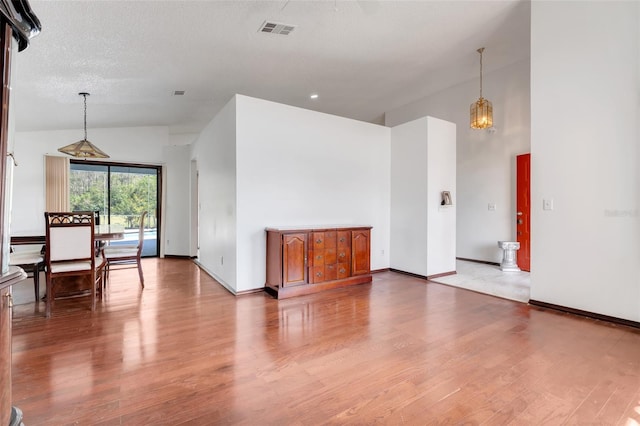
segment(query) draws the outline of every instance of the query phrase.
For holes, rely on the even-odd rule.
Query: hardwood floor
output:
[[[586,424],[637,425],[640,421],[640,330],[562,314],[390,272],[374,274],[374,283],[278,301],[260,293],[235,298],[188,260],[144,260],[145,288],[140,290],[136,269],[113,272],[109,292],[93,314],[86,299],[57,301],[51,319],[44,318],[44,303],[14,306],[13,337],[13,403],[23,409],[25,425],[243,424],[247,425],[320,424]]]

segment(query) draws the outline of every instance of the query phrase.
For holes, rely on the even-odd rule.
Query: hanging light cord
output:
[[[84,98],[84,140],[87,140],[87,103],[86,98],[87,94],[85,93],[81,94]]]
[[[480,97],[482,100],[482,77],[483,59],[482,61],[483,56],[484,46],[483,48],[479,48],[477,51],[480,53]]]

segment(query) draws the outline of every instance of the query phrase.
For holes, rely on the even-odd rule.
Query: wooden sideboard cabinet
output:
[[[15,266],[11,266],[6,274],[0,275],[0,425],[19,424],[23,423],[12,423],[12,412],[20,413],[22,412],[11,407],[11,383],[12,329],[12,301],[11,286],[21,281],[26,278],[26,273],[20,268]]]
[[[271,295],[279,299],[314,293],[335,288],[371,282],[370,261],[370,226],[357,226],[353,227],[317,227],[304,229],[298,228],[267,228],[266,278],[265,289]]]

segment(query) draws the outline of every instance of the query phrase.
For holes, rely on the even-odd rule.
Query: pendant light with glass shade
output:
[[[90,95],[88,92],[80,92],[79,95],[84,97],[84,139],[82,140],[58,149],[58,151],[72,156],[78,158],[109,158],[109,156],[90,142],[87,139],[87,108],[86,97]]]
[[[491,128],[493,125],[493,118],[492,103],[488,100],[483,98],[482,93],[482,56],[484,49],[484,47],[477,49],[477,51],[480,55],[480,98],[470,106],[470,127],[474,129],[482,129]]]

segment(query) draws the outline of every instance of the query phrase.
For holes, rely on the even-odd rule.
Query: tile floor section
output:
[[[518,272],[504,272],[499,269],[499,266],[467,261],[456,260],[456,274],[433,279],[431,281],[474,291],[520,302],[527,303],[530,297],[530,273],[522,271]]]

